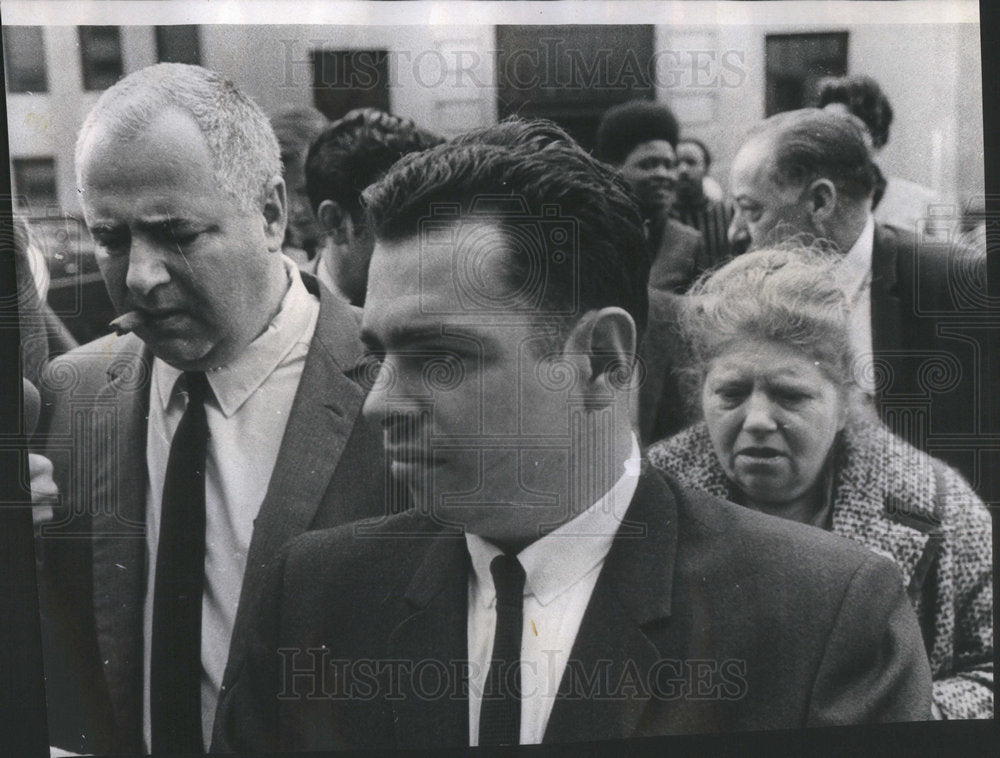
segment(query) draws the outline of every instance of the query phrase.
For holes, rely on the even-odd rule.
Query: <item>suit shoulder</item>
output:
[[[681,494],[678,498],[678,512],[682,534],[685,530],[691,543],[698,542],[707,553],[724,562],[730,562],[762,576],[771,576],[777,581],[787,582],[789,577],[796,577],[800,585],[824,584],[834,579],[839,584],[849,581],[862,565],[871,561],[884,564],[884,569],[903,581],[892,562],[877,555],[858,543],[818,528],[752,510],[704,493],[675,485]]]
[[[44,393],[64,393],[79,387],[88,388],[95,383],[102,384],[119,371],[134,373],[137,365],[142,376],[148,376],[151,367],[144,356],[144,343],[134,334],[120,336],[109,334],[77,347],[49,362],[42,373],[40,390]],[[136,382],[142,377],[135,377]]]
[[[281,552],[288,572],[306,574],[329,570],[333,567],[346,569],[356,565],[367,572],[378,566],[405,563],[406,557],[425,549],[429,541],[441,537],[444,532],[412,509],[398,514],[363,519],[334,527],[306,532],[288,541]],[[393,561],[386,561],[384,556],[393,556]]]

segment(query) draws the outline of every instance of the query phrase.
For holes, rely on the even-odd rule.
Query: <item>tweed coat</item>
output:
[[[991,524],[989,512],[960,474],[896,437],[875,421],[863,421],[850,426],[842,436],[836,452],[832,512],[832,531],[893,560],[902,572],[919,619],[934,678],[933,691],[934,702],[946,718],[993,718],[993,658]],[[702,422],[648,448],[650,463],[677,478],[684,486],[738,502],[741,496],[725,475],[714,451],[706,425]]]

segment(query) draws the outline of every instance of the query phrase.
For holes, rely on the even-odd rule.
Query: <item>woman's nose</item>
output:
[[[753,392],[747,401],[746,412],[743,425],[745,430],[757,433],[766,433],[777,430],[778,426],[774,411],[774,405],[763,392]]]

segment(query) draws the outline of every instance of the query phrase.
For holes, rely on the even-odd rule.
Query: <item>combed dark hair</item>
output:
[[[618,305],[632,316],[641,337],[647,320],[649,265],[640,210],[625,183],[612,168],[591,157],[561,128],[550,122],[513,119],[473,132],[425,152],[406,156],[363,195],[377,238],[385,240],[401,239],[418,234],[422,220],[430,218],[435,207],[452,206],[462,219],[496,222],[505,233],[511,255],[508,284],[526,281],[537,262],[512,242],[525,222],[545,224],[547,219],[570,221],[576,229],[576,250],[570,250],[541,234],[547,274],[542,309],[549,313],[564,314],[563,325],[594,309]],[[575,257],[574,265],[548,265],[568,252]],[[572,276],[553,277],[555,271],[572,271]]]
[[[678,140],[678,144],[685,143],[693,144],[699,148],[703,155],[705,165],[706,173],[711,165],[712,157],[710,152],[706,144],[698,138],[687,136],[683,136]]]
[[[780,186],[802,186],[818,178],[825,178],[833,182],[838,191],[849,197],[860,199],[871,195],[875,187],[877,174],[868,144],[868,136],[862,123],[854,117],[818,109],[803,109],[777,114],[765,120],[750,133],[750,138],[763,137],[772,139],[773,169],[771,179]]]
[[[621,164],[637,145],[654,140],[663,140],[676,147],[679,135],[679,126],[676,118],[669,107],[661,103],[649,101],[632,101],[611,108],[604,112],[599,123],[595,142],[594,155],[599,159],[617,166]]]
[[[332,200],[348,211],[356,223],[362,219],[361,192],[369,185],[376,181],[396,162],[403,156],[410,153],[425,150],[443,142],[442,138],[419,127],[411,120],[395,116],[373,108],[361,108],[350,112],[327,128],[310,147],[305,163],[306,189],[312,207],[315,213],[324,200]]]
[[[888,141],[890,128],[893,118],[893,111],[887,97],[877,82],[869,76],[856,75],[841,77],[829,77],[822,80],[819,85],[819,107],[822,108],[831,103],[841,103],[847,106],[849,111],[864,122],[870,133],[874,148],[882,148]]]

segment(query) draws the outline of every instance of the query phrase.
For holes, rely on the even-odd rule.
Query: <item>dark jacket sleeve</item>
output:
[[[872,553],[856,570],[849,583],[832,628],[811,692],[807,720],[808,726],[927,720],[931,713],[931,674],[918,623],[911,604],[905,593],[899,571],[886,559]]]

